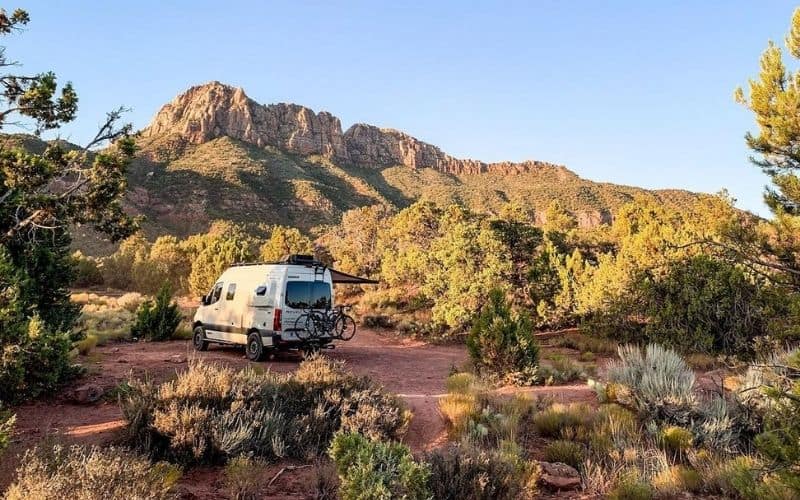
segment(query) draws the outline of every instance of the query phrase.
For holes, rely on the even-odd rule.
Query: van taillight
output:
[[[281,319],[282,313],[281,309],[276,308],[274,311],[273,322],[273,331],[281,331]]]

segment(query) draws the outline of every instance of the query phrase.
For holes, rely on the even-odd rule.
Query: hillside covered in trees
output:
[[[145,216],[143,227],[149,238],[167,234],[183,237],[208,230],[214,220],[251,224],[279,224],[297,227],[306,232],[338,221],[346,210],[378,204],[401,209],[420,199],[444,206],[455,203],[480,213],[498,214],[508,203],[526,207],[538,225],[545,223],[547,207],[555,200],[575,217],[580,227],[590,228],[609,223],[617,210],[635,197],[646,197],[673,207],[685,206],[698,196],[682,190],[649,190],[582,179],[564,166],[539,161],[488,163],[453,158],[435,147],[399,131],[358,124],[343,132],[338,119],[326,112],[317,113],[296,104],[260,105],[245,95],[244,90],[213,82],[189,89],[159,111],[152,123],[136,137],[137,152],[128,170],[128,192],[123,203],[131,213]],[[77,247],[87,253],[107,253],[110,248],[99,244],[92,232],[77,231]],[[4,141],[42,152],[47,145],[34,136],[8,135]]]

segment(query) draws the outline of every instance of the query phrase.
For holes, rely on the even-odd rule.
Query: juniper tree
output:
[[[0,400],[18,400],[35,395],[59,383],[71,374],[68,355],[74,337],[71,332],[79,310],[69,301],[69,288],[73,275],[69,256],[70,226],[87,223],[114,241],[131,234],[137,222],[123,212],[121,201],[125,188],[125,171],[135,148],[129,135],[130,125],[119,125],[123,109],[110,112],[93,139],[84,147],[71,147],[60,141],[51,141],[41,153],[25,150],[9,136],[0,142],[0,350]],[[7,58],[4,48],[0,46],[0,71],[7,71],[0,78],[0,132],[23,128],[38,136],[44,131],[57,129],[76,117],[78,98],[70,83],[59,88],[54,73],[26,75],[12,73],[19,64]],[[9,14],[0,10],[0,36],[16,35],[29,21],[29,15],[21,9]]]

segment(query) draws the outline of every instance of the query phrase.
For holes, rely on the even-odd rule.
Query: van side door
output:
[[[212,338],[219,338],[219,336],[214,333],[219,331],[220,319],[220,302],[223,286],[223,282],[217,282],[209,293],[208,298],[208,302],[204,307],[204,312],[202,321],[206,330],[208,336]]]

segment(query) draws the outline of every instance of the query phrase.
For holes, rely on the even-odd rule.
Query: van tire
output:
[[[194,328],[193,335],[193,342],[194,348],[198,351],[205,351],[208,349],[209,343],[206,339],[205,330],[200,324]]]
[[[247,359],[251,361],[263,361],[265,354],[265,350],[262,343],[261,335],[256,332],[252,332],[247,336],[246,355]]]

